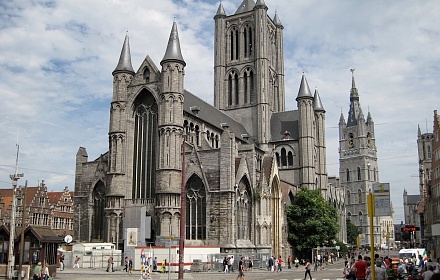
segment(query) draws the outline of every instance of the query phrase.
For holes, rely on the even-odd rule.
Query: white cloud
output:
[[[29,1],[0,2],[0,92],[2,99],[0,106],[0,119],[2,156],[0,160],[0,187],[10,187],[8,175],[14,172],[17,136],[19,130],[20,155],[19,164],[31,186],[44,178],[49,188],[61,190],[66,186],[73,190],[76,151],[80,145],[86,147],[91,160],[108,150],[107,138],[110,102],[112,94],[112,72],[116,66],[126,31],[130,37],[133,67],[136,71],[148,54],[158,66],[164,54],[173,19],[177,21],[183,56],[186,62],[185,88],[212,104],[213,98],[213,46],[214,18],[219,2],[211,0],[113,1]],[[306,72],[310,87],[317,86],[326,110],[328,165],[329,175],[338,175],[338,122],[341,111],[347,116],[351,83],[350,68],[356,68],[355,78],[364,112],[370,111],[375,122],[381,182],[390,182],[397,221],[402,219],[402,196],[404,187],[412,194],[418,193],[418,178],[410,175],[417,174],[418,162],[416,140],[418,123],[424,131],[431,131],[433,110],[439,108],[438,98],[440,63],[440,10],[436,0],[419,2],[409,1],[310,1],[266,0],[271,18],[277,12],[284,27],[284,38],[287,109],[293,109],[302,71]],[[228,15],[234,13],[241,1],[222,1]]]

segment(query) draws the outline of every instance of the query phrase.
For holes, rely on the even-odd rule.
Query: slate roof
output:
[[[417,203],[421,200],[421,196],[419,195],[407,195],[407,204],[412,205],[417,205]]]
[[[254,143],[250,136],[246,141],[242,136],[244,134],[250,135],[244,127],[244,126],[214,107],[188,91],[185,90],[184,95],[185,100],[184,103],[184,112],[189,115],[199,118],[205,122],[210,124],[218,129],[223,130],[221,123],[227,123],[231,131],[235,133],[235,137],[245,142]],[[197,114],[193,113],[190,108],[195,106],[200,109]]]
[[[299,114],[298,110],[280,112],[272,114],[270,125],[271,127],[271,142],[281,141],[283,138],[286,131],[290,132],[290,138],[295,140],[299,139],[299,129],[298,124]]]
[[[244,13],[245,12],[252,11],[255,6],[255,2],[252,0],[243,0],[239,7],[235,13],[236,14]]]

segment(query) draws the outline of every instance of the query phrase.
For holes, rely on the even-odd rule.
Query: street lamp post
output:
[[[19,146],[17,143],[16,165],[14,174],[9,176],[11,177],[13,190],[11,210],[10,226],[9,247],[8,256],[8,260],[7,275],[8,279],[12,279],[13,275],[12,275],[14,263],[15,262],[14,257],[14,250],[15,228],[16,205],[16,190],[19,177],[20,178],[24,176],[24,174],[18,174],[18,160],[19,150]]]
[[[181,186],[181,200],[180,221],[180,225],[179,248],[179,264],[178,279],[180,280],[184,279],[184,253],[185,231],[185,226],[186,222],[185,219],[186,215],[185,211],[186,201],[185,197],[186,193],[185,186],[185,147],[186,135],[185,131],[183,134],[182,149],[181,147],[182,153],[182,164],[181,168],[182,172],[181,179],[182,177]]]

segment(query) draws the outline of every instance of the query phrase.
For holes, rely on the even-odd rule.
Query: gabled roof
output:
[[[283,112],[273,113],[270,121],[271,129],[271,137],[270,142],[274,142],[283,140],[284,135],[287,130],[290,134],[290,139],[295,140],[299,140],[299,128],[298,126],[299,114],[297,110],[292,111],[287,111]]]
[[[255,6],[255,2],[252,0],[243,0],[239,7],[235,13],[236,14],[244,13],[245,12],[252,11]]]
[[[41,241],[47,242],[58,243],[63,241],[63,238],[59,236],[49,227],[47,226],[43,226],[29,225],[25,230],[24,234],[28,233],[30,231],[36,237]]]
[[[242,137],[244,135],[250,135],[241,123],[239,123],[233,119],[211,105],[202,100],[198,97],[188,91],[185,90],[184,95],[184,112],[189,115],[199,118],[205,122],[210,124],[220,130],[223,130],[221,123],[227,123],[230,131],[234,132],[236,138],[238,138],[244,142],[253,143],[253,140],[250,136],[247,140]],[[201,108],[195,115],[190,108],[195,107]]]

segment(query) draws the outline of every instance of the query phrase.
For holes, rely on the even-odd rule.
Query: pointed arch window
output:
[[[144,89],[136,99],[134,103],[134,137],[133,160],[133,171],[132,194],[132,199],[149,198],[154,198],[155,194],[156,168],[156,152],[158,124],[157,121],[158,106],[152,94]]]
[[[230,34],[230,59],[231,61],[236,60],[238,60],[239,56],[239,33],[238,31],[235,27],[231,29]]]
[[[243,32],[244,50],[244,54],[245,58],[248,58],[252,56],[253,46],[253,34],[252,27],[248,25],[246,25]]]
[[[244,75],[244,104],[246,104],[251,103],[254,93],[253,94],[254,88],[254,83],[253,85],[254,79],[254,75],[253,71],[248,68],[245,72]]]
[[[361,171],[360,167],[357,167],[357,180],[360,181],[361,181]]]
[[[236,214],[237,220],[237,239],[251,240],[251,236],[252,214],[252,198],[249,181],[244,177],[240,182],[236,191],[236,206],[237,216]]]
[[[231,106],[232,104],[232,100],[233,100],[232,96],[233,94],[233,89],[232,84],[233,86],[232,79],[232,75],[229,75],[228,80],[228,105]]]
[[[186,187],[186,239],[195,240],[206,240],[206,194],[205,187],[201,179],[197,175],[192,175],[188,181]]]
[[[282,148],[281,151],[281,165],[282,167],[286,167],[287,165],[286,149],[284,148]]]
[[[363,199],[362,192],[359,188],[358,193],[358,202],[359,204],[363,203]]]
[[[350,182],[350,171],[347,167],[346,172],[346,181],[349,182]]]
[[[103,240],[104,228],[104,220],[105,215],[104,211],[105,205],[105,187],[103,182],[99,181],[94,187],[92,196],[93,202],[92,229],[92,234],[91,239]]]
[[[276,160],[278,167],[282,166],[279,164],[281,164],[280,160],[280,156],[278,152],[275,153],[276,159]]]
[[[347,196],[346,194],[347,198],[346,196],[347,204],[348,205],[352,204],[351,203],[351,193],[348,189],[347,192]]]
[[[235,101],[235,105],[239,105],[239,81],[237,72],[234,76],[234,91]]]
[[[288,162],[288,166],[291,167],[293,166],[293,154],[290,150],[288,153],[288,158],[287,156]]]
[[[148,67],[145,67],[143,74],[144,78],[146,83],[149,83],[150,81],[150,71]]]

